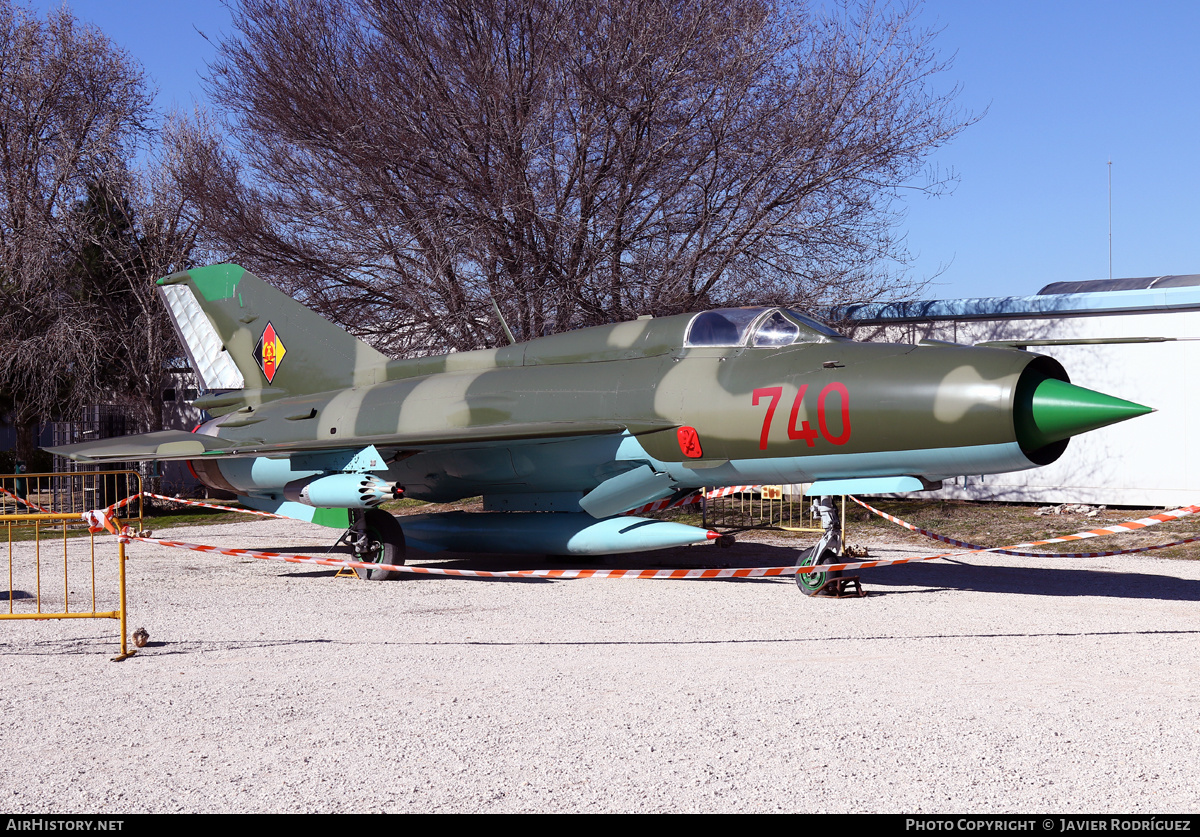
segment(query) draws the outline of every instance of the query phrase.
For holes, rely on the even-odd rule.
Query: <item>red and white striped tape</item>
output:
[[[713,579],[787,576],[814,573],[848,571],[1000,552],[1000,549],[978,549],[903,558],[804,566],[784,566],[751,568],[648,570],[588,570],[536,570],[484,571],[377,564],[300,555],[284,555],[278,553],[224,548],[129,535],[122,535],[129,540],[136,540],[168,547],[240,557],[327,566],[386,570],[417,575],[481,578],[622,579]],[[1065,557],[1053,554],[1045,554],[1038,557]]]
[[[135,494],[115,502],[107,507],[106,511],[110,515],[118,509],[121,508],[126,507],[145,493],[144,491],[142,494]],[[145,495],[149,497],[154,495]]]
[[[1022,548],[1076,540],[1134,531],[1200,512],[1200,506],[1191,506],[1141,519],[1069,535],[1007,547],[987,548],[940,536],[882,512],[852,497],[854,501],[876,514],[919,533],[966,548],[962,551],[923,556],[798,567],[794,566],[761,567],[755,568],[648,570],[533,570],[485,571],[376,564],[303,555],[287,555],[271,552],[241,549],[229,549],[135,535],[127,529],[119,535],[123,541],[136,541],[201,552],[284,562],[391,571],[420,575],[483,578],[496,578],[627,579],[697,579],[767,577],[856,570],[980,554],[1003,554],[1032,557],[1099,557],[1147,551],[1200,540],[1191,538],[1173,543],[1120,551],[1070,554],[1016,552]],[[726,494],[749,490],[751,485],[715,490]],[[227,507],[209,506],[234,511],[247,511],[265,516],[274,516],[266,513]],[[192,501],[181,501],[196,505],[210,506]]]
[[[1085,539],[1138,530],[1200,512],[1200,505],[1190,506],[1141,519],[1064,536],[1007,547],[991,548],[941,535],[919,527],[876,509],[852,495],[850,499],[869,511],[919,534],[974,552],[991,552],[1019,557],[1105,557],[1151,551],[1200,541],[1200,537],[1190,538],[1163,544],[1103,552],[1073,553],[1024,552],[1020,550],[1032,547]],[[675,500],[668,499],[654,502],[625,513],[629,515],[649,513],[696,503],[703,496],[710,499],[762,489],[760,485],[741,485],[714,489],[707,492],[696,491]],[[252,509],[225,506],[143,492],[143,495],[167,501],[217,510],[243,513],[278,519],[279,515]],[[108,507],[109,516],[117,508],[127,505],[140,495],[132,495]]]
[[[785,576],[799,574],[857,569],[932,560],[966,553],[948,553],[940,555],[840,564],[826,564],[802,567],[792,566],[749,568],[650,570],[591,570],[587,569],[571,570],[552,569],[536,570],[484,571],[391,565],[250,550],[232,549],[145,537],[125,533],[121,537],[127,541],[138,541],[168,547],[221,555],[336,567],[362,568],[376,570],[380,569],[412,574],[480,578],[526,578],[530,577],[572,579],[596,578],[601,579],[699,579]]]
[[[696,503],[701,499],[701,492],[694,491],[677,500],[672,500],[669,498],[651,503],[623,513],[626,516],[643,514],[665,510],[671,508],[675,508]]]
[[[757,485],[740,485],[714,489],[705,493],[706,499],[714,499],[738,493],[742,493],[761,490],[761,486]]]
[[[760,490],[761,486],[752,485],[715,489],[708,492],[694,491],[676,500],[666,499],[658,501],[624,512],[625,516],[650,513],[697,503],[704,497],[711,499],[753,490]],[[139,496],[150,497],[170,502],[183,504],[224,511],[239,512],[273,518],[281,517],[271,513],[240,507],[231,507],[156,494],[143,491],[141,495],[132,495],[108,507],[109,512],[128,504]]]
[[[0,493],[6,495],[19,503],[37,511],[38,513],[50,514],[50,511],[26,499],[22,498],[11,492],[3,488],[0,488]]]
[[[650,513],[697,503],[703,498],[713,499],[743,492],[761,490],[761,486],[755,485],[742,485],[716,489],[706,492],[700,490],[694,491],[677,500],[668,499],[657,501],[623,513],[625,515],[636,515]]]
[[[95,510],[84,512],[81,516],[83,520],[87,525],[90,533],[96,534],[106,530],[113,534],[119,534],[111,520],[111,513],[109,509],[103,510]]]
[[[243,513],[272,518],[278,518],[282,516],[266,512],[242,507],[231,507],[156,494],[149,492],[143,492],[125,498],[110,505],[106,510],[111,515],[116,509],[126,506],[136,499],[142,496],[160,499],[165,501],[217,510]]]
[[[280,518],[280,515],[243,507],[232,507],[160,495],[147,492],[143,492],[144,496],[150,497],[176,503],[223,511],[237,512],[266,517],[271,518]]]
[[[1200,541],[1200,537],[1193,537],[1168,543],[1120,550],[1080,553],[1023,552],[1018,550],[1057,543],[1062,543],[1136,531],[1165,522],[1180,519],[1200,512],[1200,505],[1189,506],[1139,519],[1062,536],[1000,548],[989,548],[941,535],[919,527],[875,508],[851,495],[851,500],[871,512],[900,526],[933,539],[973,551],[982,551],[1024,557],[1095,558],[1138,553],[1167,548]]]

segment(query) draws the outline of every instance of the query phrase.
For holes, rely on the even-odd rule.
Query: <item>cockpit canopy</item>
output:
[[[689,324],[685,343],[686,347],[779,347],[800,343],[840,342],[846,339],[830,328],[809,317],[788,309],[753,307],[710,310],[696,315]]]

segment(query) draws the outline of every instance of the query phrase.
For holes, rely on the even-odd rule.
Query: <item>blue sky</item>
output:
[[[924,5],[923,20],[943,28],[938,43],[956,58],[949,77],[961,84],[963,105],[986,116],[933,157],[937,164],[954,168],[961,180],[951,198],[910,200],[906,230],[922,276],[948,263],[936,296],[1024,294],[1034,292],[1048,282],[1102,279],[1108,276],[1108,159],[1112,160],[1113,276],[1121,277],[1200,272],[1200,71],[1196,46],[1200,36],[1200,2],[1057,2],[932,0]]]
[[[961,86],[960,105],[984,117],[930,159],[932,165],[955,170],[960,182],[951,197],[909,197],[903,232],[915,259],[911,273],[917,278],[939,275],[925,297],[986,296],[1033,293],[1048,282],[1099,279],[1108,277],[1108,159],[1112,160],[1113,276],[1121,277],[1200,272],[1200,69],[1196,45],[1200,40],[1200,2],[1075,2],[1071,0],[927,0],[919,18],[924,25],[942,29],[937,41],[944,54],[957,56],[941,83]],[[142,63],[159,91],[159,108],[188,107],[205,101],[199,80],[214,49],[199,32],[215,40],[230,29],[230,14],[218,1],[68,0],[75,15],[98,26]],[[39,2],[34,7],[42,12],[61,3]]]

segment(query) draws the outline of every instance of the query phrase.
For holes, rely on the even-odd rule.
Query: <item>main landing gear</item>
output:
[[[371,509],[366,511],[350,510],[351,525],[345,537],[350,544],[355,562],[401,566],[405,561],[405,542],[402,528],[393,515],[380,509]],[[355,568],[360,578],[378,581],[398,579],[403,573],[396,570]]]
[[[804,567],[823,564],[841,563],[844,550],[841,535],[841,519],[832,496],[821,496],[812,505],[813,512],[820,516],[823,532],[822,536],[816,545],[800,553],[796,567]],[[857,576],[845,576],[843,571],[797,573],[795,577],[798,588],[809,596],[829,596],[834,597],[865,596]]]

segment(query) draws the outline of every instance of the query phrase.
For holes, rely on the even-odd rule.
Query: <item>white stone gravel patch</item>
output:
[[[1200,563],[1152,558],[1036,559],[990,556],[877,569],[864,574],[867,599],[809,600],[789,578],[722,581],[574,580],[485,581],[424,577],[385,584],[332,578],[333,570],[131,544],[129,550],[130,629],[145,625],[151,644],[125,663],[108,662],[116,648],[115,621],[7,622],[0,629],[0,809],[12,812],[323,811],[580,811],[1195,812],[1200,806],[1195,767],[1200,745]],[[757,566],[792,564],[797,542],[761,534],[726,551],[709,547],[606,558],[590,567]],[[330,530],[289,521],[252,521],[158,533],[220,546],[320,553],[333,541]],[[546,566],[539,558],[449,556],[447,565],[487,569]],[[873,558],[942,552],[875,544]]]

